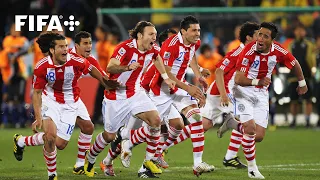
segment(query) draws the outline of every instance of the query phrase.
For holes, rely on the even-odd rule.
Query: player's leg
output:
[[[92,136],[94,129],[94,125],[91,120],[86,107],[80,98],[77,103],[78,107],[77,112],[77,116],[76,123],[80,129],[80,133],[78,139],[78,151],[77,156],[76,163],[73,168],[73,173],[76,174],[84,174],[85,153],[85,151],[89,149],[91,144]]]
[[[163,155],[162,157],[162,152],[167,149],[170,145],[174,143],[178,137],[182,132],[183,127],[184,129],[184,124],[180,114],[176,108],[171,104],[167,110],[167,119],[164,119],[164,121],[167,127],[168,137],[162,146],[160,151],[157,152],[155,156],[155,161],[158,165],[159,166],[163,168],[168,168],[169,166],[164,160]]]
[[[94,165],[96,161],[97,156],[102,152],[107,145],[115,139],[116,133],[119,128],[125,124],[125,119],[127,119],[130,112],[130,107],[126,106],[127,102],[126,103],[127,99],[121,100],[109,100],[105,98],[103,101],[102,106],[102,111],[104,122],[104,131],[98,134],[93,144],[87,152],[86,150],[86,158],[84,166],[85,174],[89,177],[93,177],[95,172],[94,169]],[[121,112],[117,111],[118,110],[120,106]]]
[[[156,166],[152,161],[153,157],[154,158],[158,143],[159,143],[160,135],[160,128],[161,122],[159,114],[156,107],[149,97],[147,96],[145,92],[139,92],[135,98],[137,98],[135,103],[132,103],[132,114],[134,115],[145,122],[149,126],[144,127],[144,131],[146,134],[146,138],[147,146],[145,159],[143,165],[153,173],[158,174],[162,173],[161,169]]]

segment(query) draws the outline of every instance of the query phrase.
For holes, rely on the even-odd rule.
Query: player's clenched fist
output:
[[[128,65],[127,69],[128,67],[128,71],[135,70],[140,67],[142,66],[137,62],[135,62],[133,63],[129,65]]]
[[[258,83],[259,86],[269,86],[270,82],[271,84],[271,79],[267,77],[264,77],[260,79]]]

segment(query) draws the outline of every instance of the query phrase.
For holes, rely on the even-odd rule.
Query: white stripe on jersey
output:
[[[74,97],[72,85],[74,79],[75,73],[74,75],[74,70],[73,66],[66,66],[64,72],[64,79],[63,83],[62,90],[64,97],[65,102],[74,102]]]
[[[251,48],[245,55],[248,56],[246,55],[251,55],[255,52],[256,48],[256,44],[254,44]]]
[[[121,73],[122,74],[118,77],[118,81],[122,83],[124,85],[126,84],[129,79],[131,75],[134,71],[128,71]],[[127,95],[126,94],[127,91],[126,88],[121,88],[117,90],[116,91],[116,99],[123,99],[125,96],[125,99]],[[133,52],[133,57],[132,55],[131,60],[138,60],[138,54],[134,53]],[[129,63],[128,65],[130,65]],[[119,98],[118,97],[119,95]]]
[[[38,69],[40,66],[48,61],[48,57],[46,57],[44,58],[37,63],[35,67],[35,69]]]
[[[175,45],[178,40],[179,40],[178,36],[176,36],[170,41],[172,42],[170,42],[168,47]]]
[[[284,54],[285,56],[288,52],[288,51],[282,48],[278,45],[277,44],[273,44],[275,49]]]
[[[230,55],[233,56],[237,56],[242,52],[242,48],[240,47],[232,54]]]

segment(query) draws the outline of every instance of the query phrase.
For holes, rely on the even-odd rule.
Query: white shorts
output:
[[[214,122],[212,123],[221,123],[222,119],[221,117],[223,113],[233,113],[234,109],[233,103],[233,99],[230,93],[228,95],[232,103],[228,103],[230,104],[226,107],[221,106],[221,102],[220,95],[213,95],[207,94],[206,103],[206,105],[202,108],[200,110],[202,116],[212,121]]]
[[[84,120],[90,120],[90,117],[86,107],[80,98],[77,102],[73,103],[65,104],[60,104],[57,102],[44,95],[42,95],[42,114],[43,120],[50,118],[53,120],[56,126],[57,130],[57,136],[67,141],[69,141],[73,132],[75,125],[77,116],[83,119]]]
[[[136,94],[131,97],[127,99],[111,100],[104,98],[102,105],[102,111],[104,123],[104,127],[107,132],[111,133],[115,133],[122,126],[128,123],[128,121],[131,117],[143,112],[152,111],[156,111],[157,109],[154,104],[151,100],[146,94],[145,91],[137,91]]]
[[[244,87],[241,87],[240,91],[235,90],[235,101],[236,99],[235,106],[235,115],[239,115],[240,121],[243,123],[253,119],[255,123],[265,128],[267,128],[268,123],[269,109],[269,98],[268,91],[261,89],[256,88],[252,88],[244,89]]]
[[[128,121],[125,126],[126,126],[127,129],[137,129],[141,127],[144,122],[145,121],[143,121],[140,119],[136,117],[132,116],[131,115]]]
[[[181,118],[180,112],[186,107],[190,106],[191,105],[197,105],[197,101],[192,97],[185,91],[181,89],[179,89],[173,94],[164,94],[164,93],[159,96],[154,96],[156,95],[151,94],[151,98],[152,100],[155,104],[157,108],[160,115],[161,120],[168,120],[177,118]]]

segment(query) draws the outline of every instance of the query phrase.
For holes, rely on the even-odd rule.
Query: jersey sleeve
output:
[[[112,54],[111,58],[114,58],[120,61],[121,63],[124,60],[127,54],[127,47],[126,43],[122,42],[124,43],[119,44],[114,50],[113,54]]]
[[[200,48],[201,44],[201,40],[198,40],[196,44],[195,45],[195,51],[196,51]]]
[[[154,53],[152,59],[156,59],[160,52],[160,47],[159,46],[155,44],[154,47]]]
[[[296,62],[296,58],[289,52],[287,51],[283,51],[285,52],[280,52],[280,54],[281,54],[279,59],[279,63],[284,64],[287,68],[292,69]]]
[[[248,72],[250,67],[253,62],[254,58],[253,60],[252,56],[253,58],[252,54],[254,54],[254,50],[250,47],[252,46],[246,46],[240,54],[237,60],[236,66],[236,70],[240,71],[241,72],[247,73]]]
[[[164,62],[164,65],[172,67],[173,63],[176,58],[178,58],[177,56],[177,52],[180,52],[176,50],[176,46],[174,45],[169,47],[170,40],[168,44],[168,42],[165,42],[165,44],[163,44],[160,51],[160,55]]]
[[[92,63],[91,65],[90,63],[87,59],[83,59],[82,67],[82,71],[84,75],[88,74],[92,69],[93,67]]]
[[[98,61],[97,60],[94,56],[90,55],[90,56],[86,58],[89,62],[89,63],[95,67],[103,76],[107,75],[107,74],[101,67]]]
[[[226,73],[233,69],[233,67],[234,69],[238,59],[238,56],[231,56],[231,53],[228,53],[223,59],[216,64],[216,68],[218,68],[224,71],[224,73]]]
[[[45,70],[41,68],[38,68],[34,70],[32,84],[34,89],[39,89],[43,90],[45,87],[47,83],[46,74]]]

